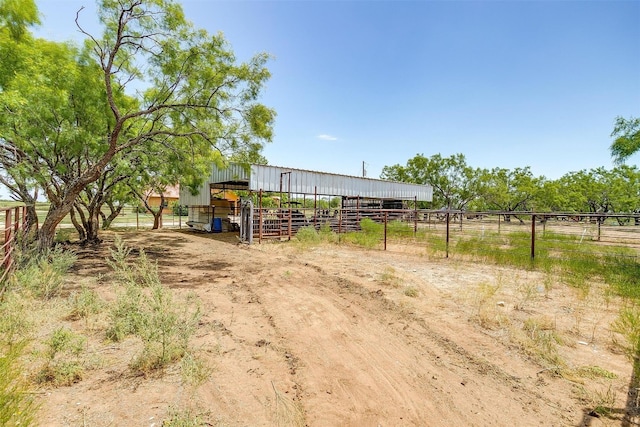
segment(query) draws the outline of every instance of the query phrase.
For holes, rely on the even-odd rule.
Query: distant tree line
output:
[[[508,212],[524,211],[551,212],[625,213],[640,212],[640,171],[637,167],[623,164],[629,157],[640,150],[640,119],[635,118],[627,119],[617,117],[612,135],[615,139],[610,148],[616,166],[609,170],[602,167],[574,172],[570,172],[555,180],[548,179],[543,176],[535,176],[528,167],[511,169],[499,168],[488,169],[474,168],[467,164],[464,154],[456,154],[446,158],[437,153],[429,158],[420,153],[407,161],[406,165],[384,166],[381,178],[396,181],[432,185],[434,193],[432,207],[436,209],[446,209],[479,211],[494,210]]]

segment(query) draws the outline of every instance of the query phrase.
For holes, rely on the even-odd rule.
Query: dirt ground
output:
[[[132,339],[115,344],[104,339],[104,328],[68,319],[67,325],[89,335],[88,350],[95,360],[82,380],[70,386],[43,388],[39,393],[39,426],[161,426],[171,410],[191,408],[213,426],[575,426],[638,425],[638,420],[627,413],[635,403],[627,401],[631,363],[613,347],[610,326],[619,308],[617,299],[585,295],[540,273],[431,256],[420,246],[389,244],[387,252],[327,244],[308,248],[292,242],[241,245],[234,234],[202,234],[186,231],[168,230],[120,234],[129,246],[143,249],[158,262],[163,283],[180,296],[195,292],[204,313],[192,344],[193,351],[211,369],[207,381],[196,387],[183,382],[178,364],[152,375],[133,374],[128,366],[141,345]],[[534,318],[563,337],[557,352],[566,363],[565,372],[588,366],[615,374],[615,378],[559,374],[559,370],[541,363],[521,344]],[[94,287],[107,302],[116,295],[106,280],[110,271],[105,261],[113,234],[105,234],[106,243],[97,248],[77,249],[79,259],[66,285],[70,292],[82,285]],[[610,417],[598,417],[592,410],[604,401],[614,408]]]

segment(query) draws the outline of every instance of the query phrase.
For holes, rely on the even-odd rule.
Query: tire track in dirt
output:
[[[263,286],[258,289],[274,312],[290,314],[287,318],[281,314],[274,317],[284,325],[299,325],[295,328],[283,325],[290,347],[302,346],[312,357],[303,361],[305,388],[316,391],[307,395],[306,404],[312,424],[324,425],[337,421],[342,425],[358,425],[362,423],[383,422],[400,425],[421,425],[428,419],[431,426],[440,417],[446,426],[456,422],[471,425],[491,425],[496,421],[490,410],[483,412],[478,410],[490,406],[483,395],[473,394],[468,408],[473,417],[466,413],[467,409],[454,408],[447,389],[453,385],[465,387],[469,369],[493,383],[493,387],[501,387],[505,394],[518,393],[519,425],[540,425],[535,418],[536,402],[542,402],[557,410],[560,418],[563,412],[541,394],[522,390],[520,379],[497,366],[472,354],[451,340],[434,331],[424,318],[414,313],[405,313],[381,291],[373,291],[346,278],[330,274],[318,265],[294,262],[295,269],[302,272],[304,288],[281,285],[277,287]],[[335,394],[352,404],[347,414],[364,414],[352,418],[344,416],[344,411],[331,412],[331,407],[317,401],[332,401],[325,396],[318,399],[318,387],[330,396]],[[332,385],[321,380],[325,369],[333,375],[344,370],[343,378]],[[443,387],[437,384],[440,376],[446,376],[449,383]],[[382,394],[385,401],[383,405],[377,405]],[[432,402],[424,401],[424,395],[429,395]],[[336,418],[324,419],[326,414],[331,414]],[[380,406],[397,410],[378,410]],[[359,364],[364,368],[353,368]]]

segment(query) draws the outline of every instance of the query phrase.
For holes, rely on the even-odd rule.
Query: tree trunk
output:
[[[53,246],[57,226],[67,214],[70,209],[66,208],[54,208],[49,211],[47,217],[38,231],[37,235],[38,237],[38,243],[37,247],[40,252],[45,252]]]
[[[75,212],[77,208],[75,208],[70,211],[70,215],[71,221],[75,228],[78,233],[79,239],[80,241],[84,241],[86,238],[86,233],[84,228],[83,225],[78,222]]]
[[[85,240],[81,243],[85,244],[90,243],[100,243],[101,241],[98,236],[99,227],[99,223],[98,219],[99,217],[97,212],[90,212],[87,220],[85,229],[87,233]]]
[[[108,229],[113,221],[121,212],[123,208],[123,205],[119,205],[115,208],[112,203],[107,203],[109,207],[111,212],[108,216],[104,215],[100,209],[100,214],[102,217],[102,230]]]

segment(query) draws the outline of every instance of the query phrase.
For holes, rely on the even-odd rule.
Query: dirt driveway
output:
[[[390,245],[388,252],[333,245],[305,247],[295,243],[239,245],[234,234],[212,235],[167,230],[121,234],[128,245],[143,249],[158,262],[163,283],[180,295],[196,293],[204,313],[191,347],[212,370],[207,380],[196,388],[183,383],[178,366],[148,377],[131,374],[127,366],[139,347],[133,340],[115,345],[104,340],[104,332],[95,327],[90,334],[89,347],[98,360],[82,381],[71,386],[47,389],[41,395],[40,425],[56,426],[160,426],[171,409],[188,407],[204,416],[208,425],[225,426],[309,425],[314,426],[596,426],[638,422],[625,413],[631,364],[613,349],[609,327],[618,310],[615,298],[604,304],[537,273],[470,262],[429,257],[423,247]],[[558,374],[559,370],[540,362],[524,342],[533,318],[547,323],[562,339],[557,349],[568,371],[578,372],[580,367],[596,367],[613,375],[608,378]],[[82,249],[68,286],[84,283],[96,288],[107,302],[115,293],[97,277],[108,272],[104,259],[108,254],[106,243],[98,251]],[[588,414],[605,399],[615,409],[609,419]]]

